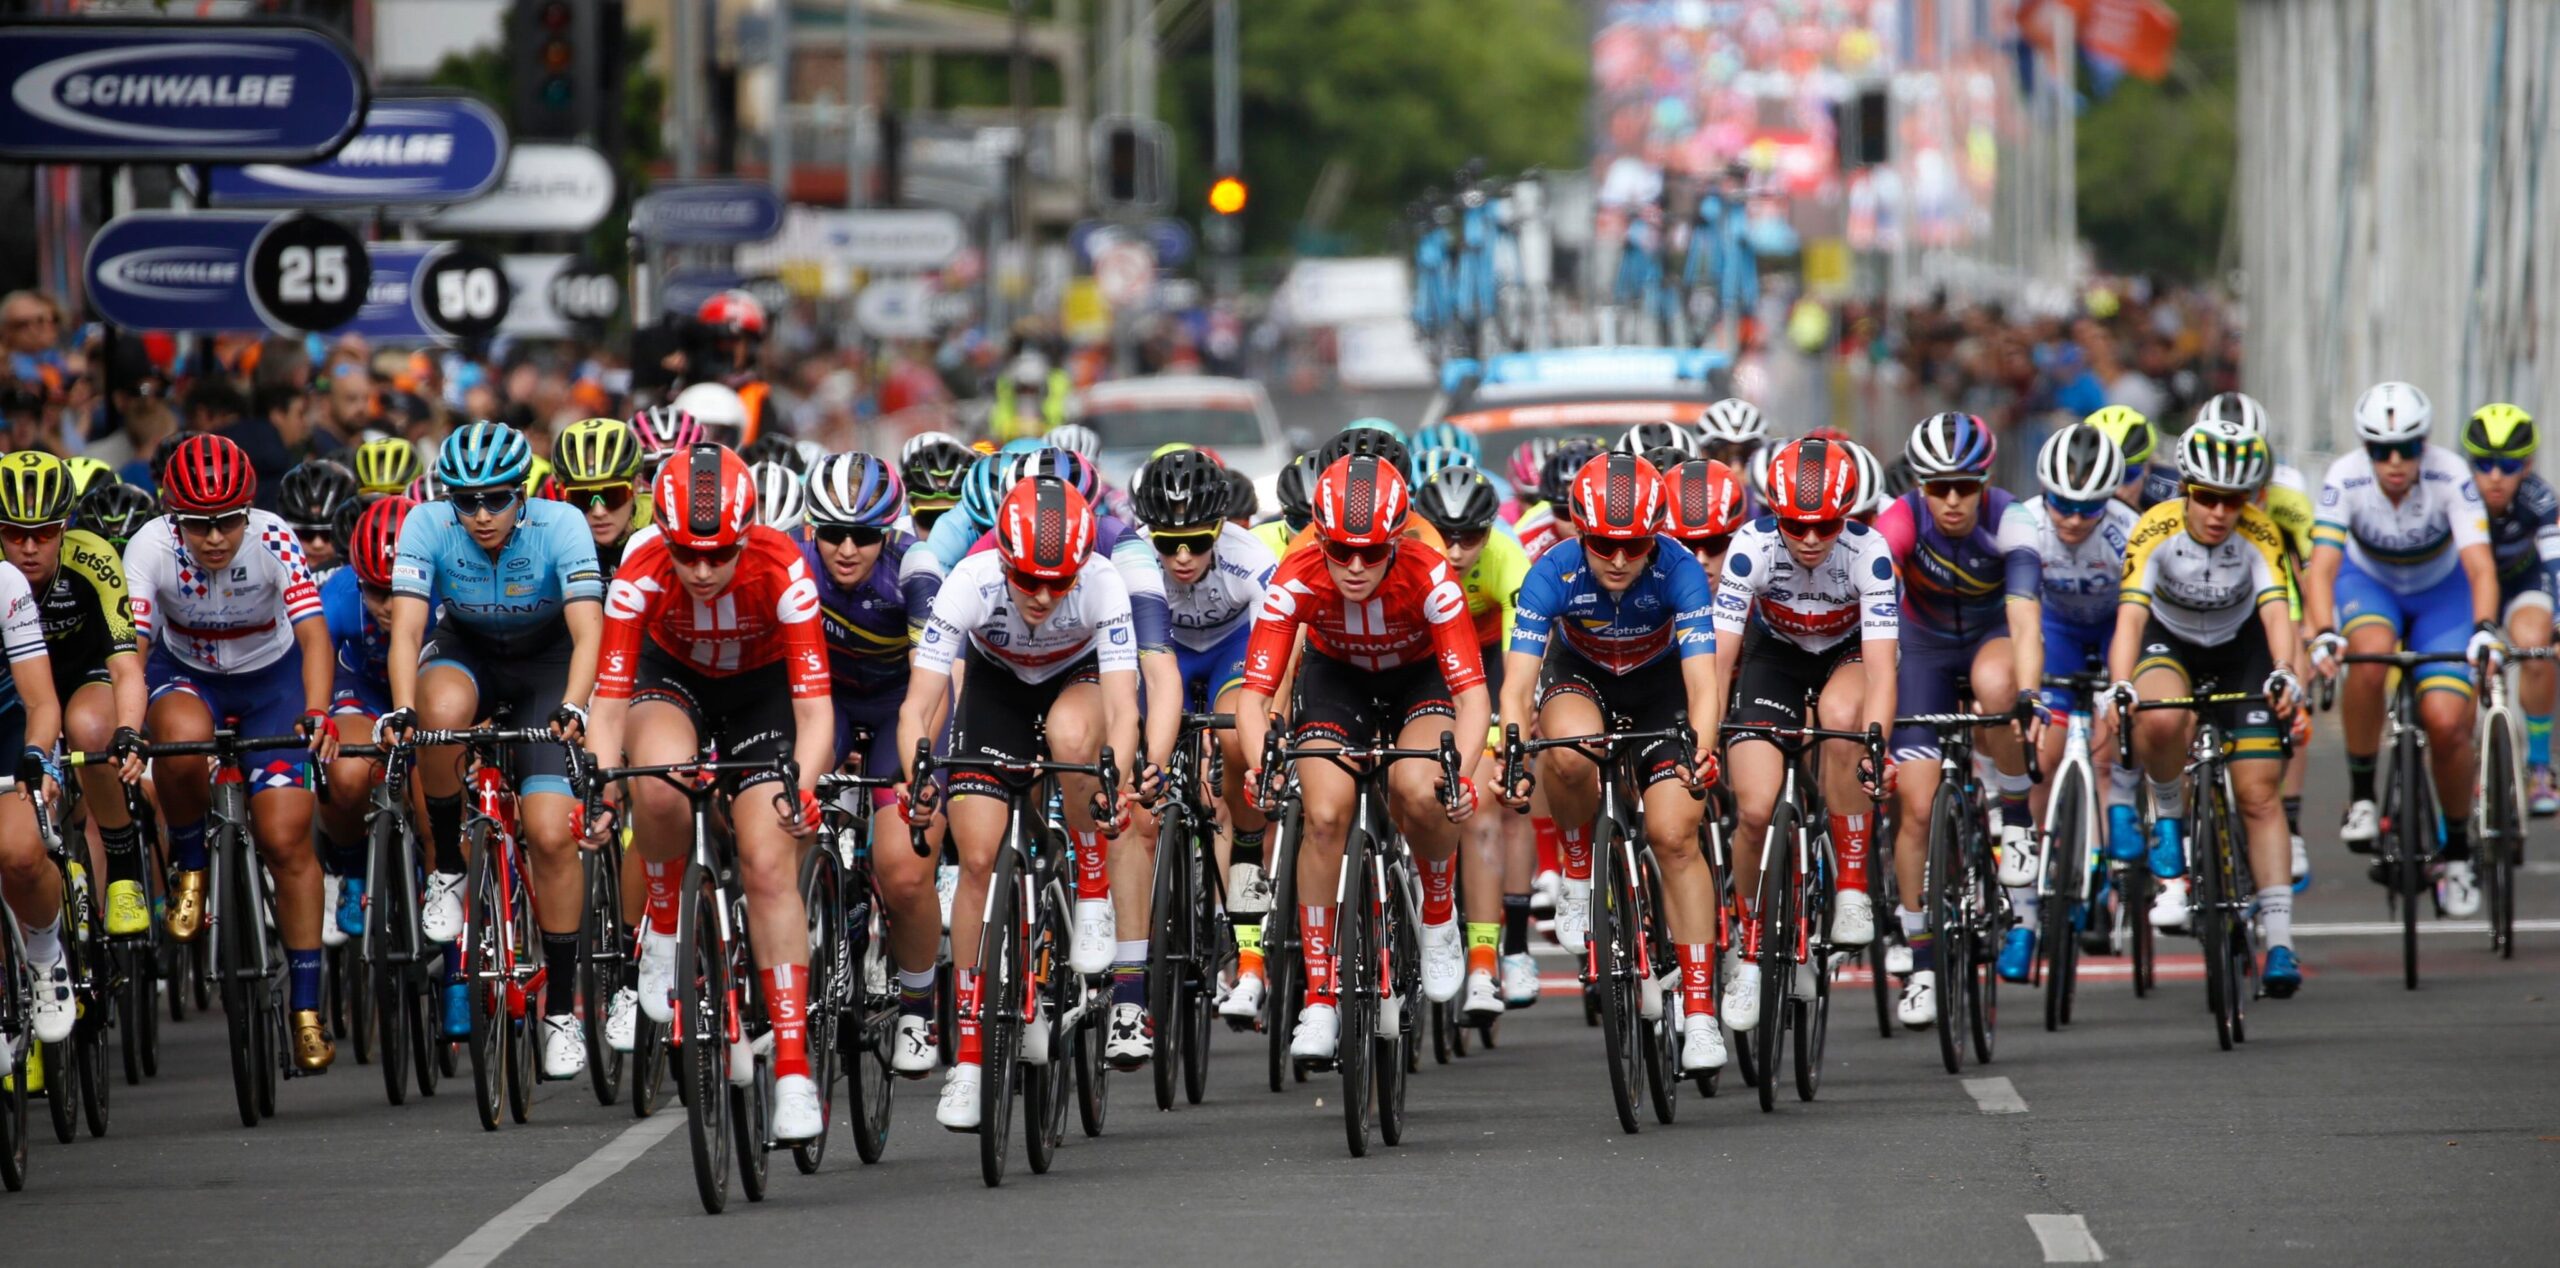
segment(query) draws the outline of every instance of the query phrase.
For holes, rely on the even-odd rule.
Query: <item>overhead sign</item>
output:
[[[362,129],[330,158],[307,165],[260,164],[216,167],[210,171],[210,192],[214,204],[241,206],[411,206],[461,203],[478,198],[496,186],[507,164],[508,136],[504,124],[490,108],[472,97],[377,98],[367,111]]]
[[[935,334],[935,324],[931,305],[934,289],[930,279],[918,277],[878,279],[864,288],[857,297],[854,311],[857,324],[866,334],[882,339],[923,339]]]
[[[747,279],[734,271],[711,269],[681,269],[668,272],[658,288],[664,313],[691,316],[704,302],[723,291],[745,287]]]
[[[769,185],[743,180],[661,184],[634,204],[631,216],[632,233],[658,245],[731,245],[759,242],[773,236],[782,224],[784,208],[779,194]]]
[[[363,302],[371,270],[361,246],[341,226],[307,217],[272,218],[259,213],[137,212],[108,221],[91,240],[85,264],[89,299],[101,319],[127,330],[185,332],[325,329],[345,322]]]
[[[434,339],[415,303],[417,271],[441,244],[429,242],[376,242],[367,246],[372,275],[359,314],[337,333],[355,333],[375,342],[391,343]]]
[[[1138,238],[1148,242],[1160,268],[1179,268],[1193,257],[1196,242],[1190,228],[1182,221],[1163,216],[1132,224],[1122,224],[1092,219],[1079,221],[1069,229],[1069,243],[1081,264],[1090,267],[1100,252],[1113,243]]]
[[[430,329],[462,339],[483,339],[497,333],[506,316],[512,299],[512,288],[501,261],[475,248],[448,242],[421,265],[417,273],[415,302]]]
[[[618,185],[609,162],[593,148],[581,145],[525,142],[511,147],[499,185],[485,196],[438,211],[427,222],[432,229],[443,232],[532,233],[584,233],[599,223],[610,213]]]
[[[330,156],[357,130],[367,108],[368,82],[351,49],[335,35],[309,27],[267,24],[13,21],[0,25],[0,160],[36,162],[308,162]]]

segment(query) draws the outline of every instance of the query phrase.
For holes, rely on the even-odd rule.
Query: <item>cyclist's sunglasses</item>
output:
[[[66,521],[54,521],[46,523],[33,525],[12,525],[0,526],[0,537],[12,544],[49,543],[59,538],[66,528]]]
[[[1157,532],[1152,537],[1154,547],[1161,557],[1172,558],[1185,548],[1196,556],[1206,556],[1213,551],[1220,536],[1220,529],[1210,529],[1202,531],[1183,533]]]
[[[492,488],[452,490],[447,495],[459,515],[471,516],[500,514],[514,507],[523,495],[521,490],[512,486],[497,486]]]
[[[2096,518],[2101,515],[2112,498],[2105,497],[2083,501],[2065,499],[2048,495],[2046,500],[2048,507],[2058,515],[2069,518],[2080,519]]]
[[[1985,481],[1964,479],[1941,479],[1924,482],[1922,486],[1926,497],[1936,500],[1950,500],[1981,491],[1985,486]]]
[[[1621,541],[1585,535],[1580,538],[1587,555],[1595,559],[1617,562],[1641,561],[1653,555],[1657,539],[1651,535],[1642,539]]]
[[[1348,566],[1356,562],[1366,569],[1375,569],[1384,565],[1393,557],[1396,547],[1392,541],[1369,546],[1350,546],[1327,540],[1322,543],[1323,554],[1332,563]]]
[[[2406,441],[2390,443],[2365,442],[2364,448],[2370,459],[2376,463],[2395,459],[2415,461],[2423,454],[2426,443],[2423,438],[2414,438]]]
[[[1846,520],[1841,517],[1811,521],[1777,520],[1778,528],[1786,536],[1804,541],[1827,540],[1836,537],[1844,530]]]
[[[814,535],[821,544],[829,546],[840,546],[849,541],[860,547],[871,547],[880,545],[886,538],[887,530],[877,527],[863,526],[820,525],[814,528]]]
[[[606,484],[565,487],[563,501],[586,510],[600,509],[609,512],[617,512],[634,502],[637,492],[633,484],[624,482]]]
[[[728,546],[706,550],[696,550],[678,544],[670,540],[668,546],[670,556],[679,564],[687,566],[718,566],[727,564],[737,559],[743,551],[744,542],[734,543]]]
[[[1701,552],[1710,556],[1719,556],[1728,553],[1734,536],[1733,532],[1695,536],[1683,539],[1683,544],[1694,552]]]
[[[359,587],[362,597],[378,602],[385,603],[389,602],[393,596],[393,592],[389,587],[377,586],[367,583],[360,582]]]
[[[299,539],[307,542],[317,539],[333,539],[333,529],[325,525],[303,524],[293,524],[290,528]]]
[[[2213,510],[2229,510],[2245,506],[2250,500],[2247,494],[2224,490],[2207,489],[2190,484],[2183,489],[2186,499],[2196,507]]]
[[[1452,549],[1471,549],[1479,547],[1489,540],[1491,529],[1485,529],[1463,533],[1446,535],[1446,543]]]
[[[227,534],[241,530],[248,522],[248,512],[236,511],[217,516],[182,515],[175,517],[178,526],[182,531],[199,536]]]
[[[2473,457],[2470,464],[2477,473],[2486,474],[2492,473],[2509,476],[2520,474],[2529,467],[2531,459],[2522,457]]]
[[[1075,583],[1075,577],[1055,578],[1044,578],[1015,569],[1007,568],[1008,584],[1016,591],[1028,597],[1044,597],[1063,594],[1072,589]]]

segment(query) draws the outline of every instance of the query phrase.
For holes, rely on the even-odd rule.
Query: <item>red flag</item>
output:
[[[2088,54],[2120,65],[2128,73],[2156,82],[2167,76],[2180,29],[2179,17],[2161,0],[2065,0],[2077,14],[2077,41]]]

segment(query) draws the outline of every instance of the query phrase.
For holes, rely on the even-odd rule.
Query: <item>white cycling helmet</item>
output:
[[[2085,423],[2075,423],[2055,431],[2038,451],[2037,474],[2048,497],[2086,504],[2108,498],[2124,482],[2126,465],[2119,447],[2103,430]],[[2230,427],[2236,424],[2200,418],[2199,425]]]
[[[2266,483],[2273,465],[2264,439],[2244,433],[2236,424],[2222,421],[2200,422],[2190,428],[2180,441],[2178,459],[2182,479],[2188,483],[2228,492],[2254,493]]]
[[[968,445],[949,433],[938,430],[927,430],[917,434],[904,443],[900,450],[898,464],[904,470],[920,452],[937,443],[950,445],[966,450]]]
[[[671,403],[676,410],[690,414],[704,429],[709,439],[733,447],[741,443],[747,423],[747,412],[743,400],[735,390],[718,383],[703,383],[689,387],[677,395]]]
[[[1770,503],[1768,478],[1774,454],[1773,447],[1763,445],[1752,452],[1747,462],[1746,481],[1756,500],[1764,507]]]
[[[2431,405],[2425,394],[2413,385],[2398,381],[2386,381],[2370,387],[2358,398],[2354,413],[2354,428],[2361,440],[2369,443],[2392,444],[2428,437],[2431,425]]]
[[[786,534],[795,532],[803,525],[805,510],[805,491],[803,475],[778,462],[763,462],[752,465],[749,470],[755,486],[757,522]]]
[[[1852,441],[1837,442],[1851,455],[1856,474],[1856,495],[1849,512],[1851,517],[1863,517],[1879,511],[1888,500],[1885,494],[1883,470],[1879,461],[1867,447]]]
[[[2209,399],[2200,407],[2195,417],[2196,422],[2225,422],[2234,424],[2249,434],[2265,438],[2268,432],[2266,416],[2263,406],[2254,398],[2242,392],[2223,392]]]
[[[1052,447],[1074,453],[1090,461],[1098,455],[1101,439],[1090,427],[1077,423],[1065,423],[1049,431],[1044,438]]]
[[[1728,397],[1708,406],[1699,420],[1699,430],[1705,443],[1738,446],[1765,441],[1769,436],[1769,425],[1765,415],[1758,407],[1738,397]]]
[[[1696,433],[1667,421],[1636,423],[1612,445],[1612,452],[1641,456],[1658,448],[1678,449],[1687,458],[1700,456],[1702,445]]]

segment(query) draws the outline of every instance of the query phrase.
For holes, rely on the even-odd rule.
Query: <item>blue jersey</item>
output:
[[[1510,651],[1545,656],[1553,640],[1608,672],[1624,675],[1675,653],[1683,659],[1713,653],[1712,595],[1703,568],[1686,548],[1668,537],[1658,537],[1651,559],[1625,591],[1613,594],[1601,586],[1578,540],[1553,546],[1537,560],[1519,589]]]
[[[884,541],[870,574],[858,585],[848,588],[833,581],[814,540],[801,543],[808,570],[816,582],[823,629],[835,695],[851,698],[900,698],[907,683],[912,630],[922,624],[940,587],[941,577],[930,570],[904,568],[905,556],[921,547],[910,533],[899,532]]]
[[[2538,474],[2528,474],[2520,481],[2505,510],[2489,516],[2488,530],[2503,597],[2510,600],[2519,594],[2537,589],[2547,594],[2560,594],[2560,494]]]
[[[323,613],[334,655],[335,694],[342,699],[352,698],[378,711],[387,710],[389,698],[388,663],[390,647],[388,629],[375,621],[362,603],[359,578],[351,567],[340,567],[325,575],[320,586]],[[432,631],[436,615],[431,608],[427,628]]]
[[[445,625],[502,654],[530,653],[561,638],[562,612],[570,602],[602,600],[602,578],[593,540],[581,512],[561,502],[530,498],[520,504],[518,524],[495,558],[472,540],[449,501],[422,503],[406,517],[399,539],[393,577],[393,592],[439,605]]]

